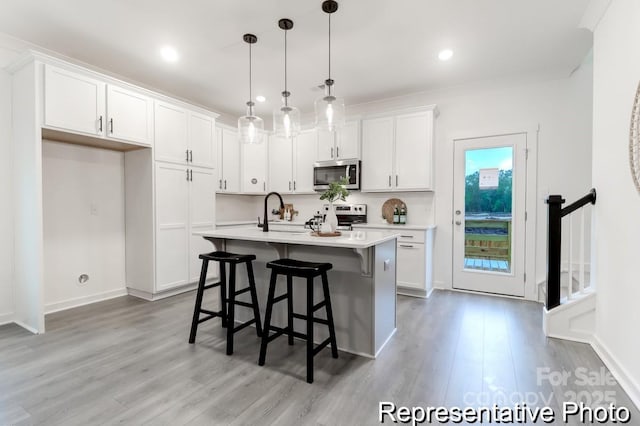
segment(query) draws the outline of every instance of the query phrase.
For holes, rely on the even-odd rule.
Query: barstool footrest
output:
[[[329,338],[328,338],[317,346],[317,347],[313,349],[313,356],[314,356],[320,352],[323,349],[330,344],[331,340],[330,336]]]
[[[314,312],[319,309],[325,306],[326,306],[326,300],[324,300],[313,306],[313,310]]]
[[[274,298],[272,303],[274,304],[287,299],[288,295],[287,293],[286,293]]]
[[[283,328],[274,326],[270,326],[269,330],[266,330],[267,336],[267,341],[270,342],[274,340],[284,334],[288,334],[289,332],[288,328]],[[276,332],[272,335],[268,335],[269,331],[274,331]]]
[[[233,329],[233,333],[237,332],[255,323],[256,323],[256,319],[252,319],[234,328]]]
[[[326,325],[330,325],[329,324],[328,320],[322,318],[314,317],[313,318],[313,322]],[[297,319],[306,320],[307,320],[307,315],[296,313],[292,313],[292,317]]]
[[[199,318],[198,320],[198,324],[202,323],[211,319],[219,317],[221,317],[223,316],[219,313],[211,312],[213,313],[209,313],[209,315],[203,318]]]
[[[247,302],[239,301],[235,301],[234,304],[237,305],[249,308],[253,308],[253,305],[251,303]]]
[[[241,290],[236,291],[235,294],[237,296],[250,291],[252,289],[249,287],[247,287]]]
[[[221,285],[221,282],[216,282],[218,283],[214,283],[207,285],[204,286],[203,289],[206,290],[208,289],[217,287]]]

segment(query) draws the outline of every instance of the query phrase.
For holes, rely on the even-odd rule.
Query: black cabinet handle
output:
[[[339,147],[336,147],[336,158],[339,158]]]
[[[110,133],[113,134],[113,118],[111,118],[110,121]]]
[[[186,180],[189,181],[189,171],[187,168],[186,173]]]
[[[103,118],[102,114],[99,118],[99,132],[102,132],[103,130]]]

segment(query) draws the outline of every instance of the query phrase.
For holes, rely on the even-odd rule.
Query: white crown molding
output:
[[[587,29],[594,32],[602,18],[605,14],[607,10],[611,3],[611,0],[591,0],[585,11],[583,15],[580,23],[578,27]]]

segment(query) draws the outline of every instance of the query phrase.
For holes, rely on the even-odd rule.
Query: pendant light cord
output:
[[[253,106],[251,105],[252,101],[252,51],[252,47],[250,42],[249,45],[249,87],[250,91],[249,102],[249,107],[250,115],[253,116]]]
[[[329,23],[328,34],[328,79],[331,80],[331,13],[329,13],[329,18],[328,25]],[[328,88],[328,94],[331,95],[331,85],[329,85]]]
[[[285,44],[285,49],[284,73],[284,81],[285,93],[284,100],[285,106],[288,106],[288,97],[287,76],[287,34],[288,30],[285,29],[284,34],[285,32],[285,40],[284,38]]]

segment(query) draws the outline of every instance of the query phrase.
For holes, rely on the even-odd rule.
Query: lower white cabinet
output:
[[[213,250],[211,244],[202,238],[193,236],[193,232],[203,229],[210,229],[214,226],[215,208],[215,178],[213,169],[201,169],[168,163],[156,162],[156,260],[156,277],[155,292],[161,292],[199,280],[200,262],[197,255]],[[216,274],[215,268],[210,268],[208,276],[213,278]]]
[[[401,225],[395,226],[354,225],[354,229],[390,231],[401,233],[397,240],[397,264],[396,270],[397,294],[421,297],[429,297],[433,287],[433,243],[435,227],[414,227],[407,229]]]

